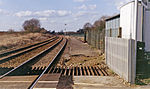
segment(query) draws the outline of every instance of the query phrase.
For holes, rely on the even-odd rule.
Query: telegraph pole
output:
[[[65,24],[65,35],[67,35],[67,31],[66,33],[67,26],[66,28],[67,24]]]

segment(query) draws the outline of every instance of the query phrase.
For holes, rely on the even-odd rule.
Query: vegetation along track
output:
[[[62,41],[62,38],[58,38],[58,39],[52,42],[51,42],[48,44],[34,50],[30,52],[26,53],[25,54],[15,58],[4,63],[0,64],[1,69],[2,71],[0,73],[2,76],[0,78],[5,77],[3,76],[7,75],[20,67],[30,62],[32,61],[30,60],[36,59],[42,55],[46,53],[44,52],[46,52],[51,49],[55,46]],[[7,68],[9,69],[7,70],[2,70],[6,68]]]
[[[53,37],[55,38],[52,38],[46,41],[32,45],[22,48],[21,48],[17,50],[11,51],[6,53],[0,54],[2,56],[3,54],[3,57],[0,58],[0,64],[1,64],[15,58],[25,54],[26,53],[30,52],[44,46],[45,45],[46,45],[56,40],[57,38],[58,37]]]

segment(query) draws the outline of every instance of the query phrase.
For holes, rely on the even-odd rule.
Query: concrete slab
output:
[[[56,89],[58,82],[59,82],[60,74],[44,74],[40,79],[33,89]]]
[[[138,87],[134,88],[124,87],[104,87],[92,86],[75,86],[74,89],[150,89],[150,88],[142,88]]]
[[[35,89],[57,89],[55,88],[32,88]]]
[[[36,76],[8,76],[1,79],[0,80],[0,89],[27,89],[32,83],[36,78],[38,76],[34,75]]]
[[[74,78],[74,84],[77,85],[87,85],[96,86],[100,86],[115,87],[124,87],[126,86],[121,83],[124,82],[120,79],[114,78],[116,77],[104,76],[74,76],[73,80]]]
[[[76,89],[150,89],[150,85],[148,86],[131,87],[129,87],[123,84],[123,80],[121,79],[115,78],[117,77],[105,76],[74,76],[73,81],[74,79],[74,83],[73,88]]]
[[[28,89],[28,88],[32,82],[26,83],[25,83],[19,82],[21,83],[17,82],[18,83],[14,82],[15,83],[10,82],[6,82],[4,83],[0,83],[0,89]]]
[[[120,79],[120,80],[116,78],[108,76],[74,76],[73,80],[74,78],[74,87],[73,85],[74,89],[127,89],[125,85],[122,84],[123,81]]]
[[[8,76],[1,79],[0,78],[0,82],[5,81],[12,81],[10,82],[17,81],[33,81],[33,78],[34,80],[37,76],[38,78],[38,75],[34,75],[32,76]]]
[[[45,74],[40,78],[39,82],[42,81],[59,81],[59,78],[61,74]]]

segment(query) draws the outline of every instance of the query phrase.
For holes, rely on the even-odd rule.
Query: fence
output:
[[[94,29],[90,29],[86,31],[85,36],[86,34],[86,39],[87,43],[93,47],[94,47],[101,50],[103,53],[104,51],[105,47],[104,49],[105,45],[105,30]]]
[[[134,83],[135,82],[136,72],[136,62],[135,47],[135,41],[130,39],[124,39],[118,38],[106,37],[105,40],[105,48],[106,62],[110,69],[111,69],[120,76],[124,78],[127,81],[131,83]]]

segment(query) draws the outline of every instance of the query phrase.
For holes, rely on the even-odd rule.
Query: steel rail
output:
[[[32,47],[35,46],[39,45],[43,43],[45,43],[49,41],[57,38],[58,37],[54,37],[50,38],[47,40],[36,43],[23,47],[13,50],[6,52],[0,54],[0,58],[10,55],[10,54],[18,52]]]
[[[48,44],[51,42],[55,41],[57,38],[55,38],[45,43],[35,46],[32,48],[32,47],[28,49],[27,49],[24,51],[22,51],[20,52],[7,57],[1,58],[0,59],[0,64],[1,64],[12,59],[14,57],[16,57],[23,54],[38,48]]]
[[[58,42],[46,49],[33,57],[24,62],[15,68],[0,76],[0,80],[1,79],[12,72],[26,64],[33,60],[34,60],[38,57],[42,55],[46,52],[54,47],[58,44],[64,39],[62,37]]]
[[[63,46],[62,47],[53,59],[43,72],[36,78],[34,82],[30,85],[28,89],[33,89],[36,84],[39,80],[44,74],[45,72],[46,74],[46,70],[47,72],[50,67],[51,65],[52,67],[52,65],[55,61],[56,59],[60,54],[65,47],[67,43],[68,39],[67,41],[67,38]]]

